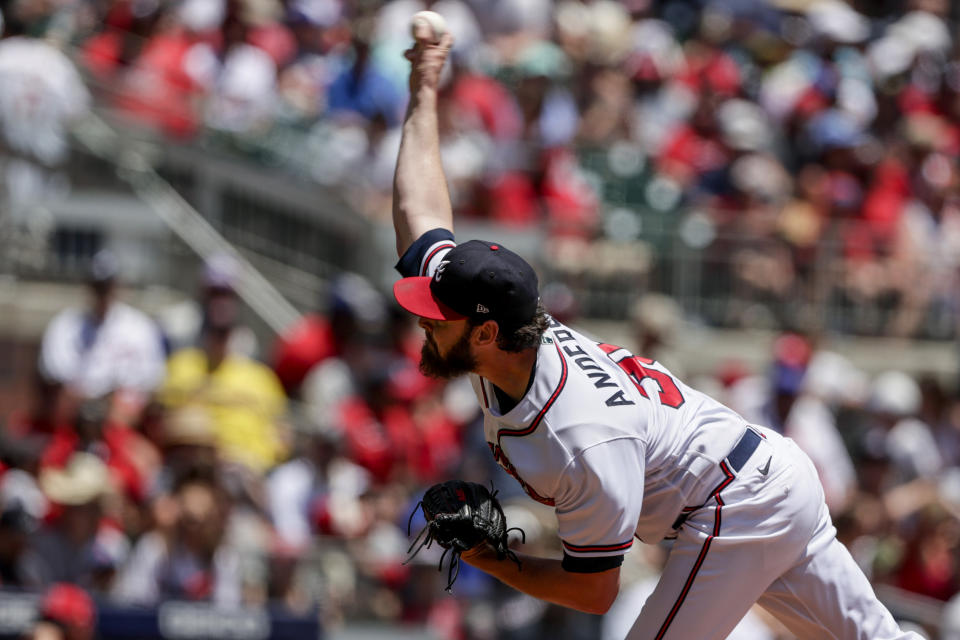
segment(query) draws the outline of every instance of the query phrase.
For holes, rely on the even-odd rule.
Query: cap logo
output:
[[[438,266],[434,275],[434,280],[438,282],[441,280],[443,272],[447,266],[450,262],[449,260],[445,260],[440,262]]]
[[[477,304],[476,312],[479,313],[490,313],[490,311],[488,308],[481,304]]]

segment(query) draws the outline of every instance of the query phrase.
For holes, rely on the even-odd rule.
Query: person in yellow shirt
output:
[[[210,308],[201,335],[200,346],[178,350],[171,355],[167,363],[167,377],[158,394],[159,401],[169,410],[189,404],[199,404],[207,408],[214,421],[219,452],[225,461],[239,463],[260,475],[284,458],[286,451],[281,425],[286,409],[286,396],[279,380],[270,368],[246,356],[230,352],[228,342],[236,320],[235,304]]]

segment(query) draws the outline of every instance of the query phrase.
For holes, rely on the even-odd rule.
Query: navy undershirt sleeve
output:
[[[426,251],[433,245],[443,240],[454,241],[454,235],[450,230],[443,228],[437,228],[426,232],[413,242],[394,267],[404,277],[419,276],[421,264]]]
[[[623,563],[624,555],[592,557],[575,557],[564,553],[562,564],[562,568],[568,572],[579,573],[597,573],[618,567]]]

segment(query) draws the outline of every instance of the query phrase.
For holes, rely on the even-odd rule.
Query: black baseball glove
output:
[[[491,492],[484,486],[476,483],[458,480],[453,480],[433,485],[427,491],[408,519],[408,536],[413,517],[421,506],[427,523],[408,549],[409,556],[406,562],[411,561],[424,546],[430,547],[435,540],[444,550],[437,570],[442,570],[443,562],[448,552],[452,553],[448,573],[448,582],[446,590],[450,590],[459,573],[460,554],[485,542],[495,550],[499,559],[509,558],[521,566],[519,559],[508,546],[508,531],[503,511],[496,497],[497,491]],[[525,542],[525,534],[520,528],[512,528],[519,531]]]

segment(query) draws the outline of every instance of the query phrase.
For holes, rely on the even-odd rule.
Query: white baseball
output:
[[[416,39],[416,29],[419,23],[424,21],[431,27],[432,33],[432,43],[437,43],[447,31],[445,19],[439,14],[433,11],[426,10],[418,12],[411,17],[411,33]]]

